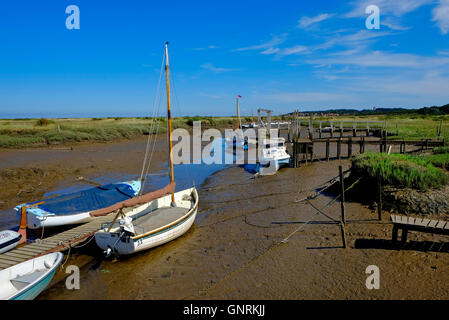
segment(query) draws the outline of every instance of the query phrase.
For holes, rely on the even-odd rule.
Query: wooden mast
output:
[[[237,97],[236,100],[237,116],[238,125],[238,129],[241,129],[240,115],[239,112],[239,97]]]
[[[166,59],[165,68],[166,78],[167,100],[167,111],[168,127],[169,147],[169,151],[170,173],[170,182],[174,182],[173,156],[172,147],[173,149],[172,136],[172,129],[171,114],[170,95],[169,72],[169,65],[168,46],[168,42],[166,42],[165,45],[165,61]],[[175,203],[174,194],[173,192],[172,195],[172,203]]]

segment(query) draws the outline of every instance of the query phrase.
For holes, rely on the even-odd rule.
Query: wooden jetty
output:
[[[0,270],[7,268],[30,259],[53,252],[64,251],[87,240],[95,234],[95,232],[102,228],[102,225],[112,222],[116,214],[114,213],[105,216],[96,218],[90,222],[86,223],[49,237],[29,244],[27,244],[0,255]]]

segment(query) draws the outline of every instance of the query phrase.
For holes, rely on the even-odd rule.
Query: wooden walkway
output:
[[[0,270],[2,270],[30,259],[53,252],[62,251],[66,250],[75,245],[82,243],[95,234],[101,228],[103,224],[112,222],[116,214],[113,213],[106,216],[96,218],[90,222],[78,226],[44,239],[25,245],[2,254],[0,254]]]

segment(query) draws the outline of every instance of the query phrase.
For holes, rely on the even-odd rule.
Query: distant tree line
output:
[[[435,115],[444,115],[449,114],[449,104],[441,106],[437,106],[425,107],[417,109],[393,108],[375,108],[367,110],[343,109],[331,109],[323,111],[300,111],[300,113],[305,114],[315,114],[317,113],[345,115],[369,115],[392,114],[412,114]],[[288,114],[285,116],[290,116],[294,114],[293,112]]]

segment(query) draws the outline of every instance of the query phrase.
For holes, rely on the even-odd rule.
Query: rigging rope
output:
[[[152,157],[154,150],[154,146],[159,126],[159,121],[158,114],[159,116],[160,98],[161,84],[162,80],[163,70],[165,60],[165,56],[164,54],[162,61],[160,70],[160,74],[157,87],[156,92],[153,103],[153,107],[152,120],[150,127],[144,159],[143,161],[141,174],[140,179],[142,186],[138,194],[142,194],[143,188],[144,176],[148,173],[148,169],[151,163]],[[150,154],[150,147],[153,139],[153,148]],[[158,119],[155,122],[155,117]],[[157,128],[155,134],[155,127]],[[148,160],[148,155],[150,157]],[[145,172],[145,167],[147,169]]]

